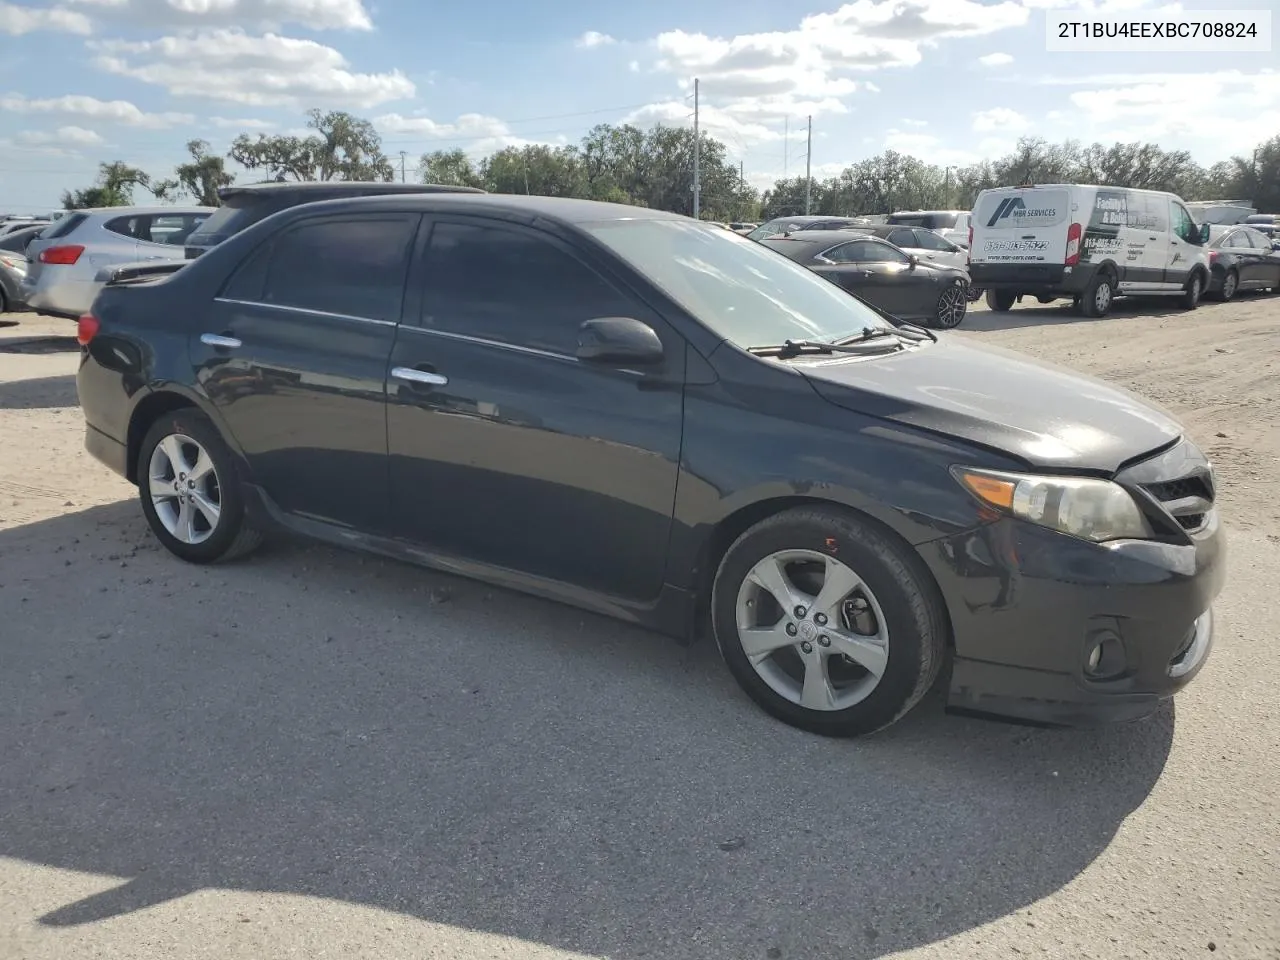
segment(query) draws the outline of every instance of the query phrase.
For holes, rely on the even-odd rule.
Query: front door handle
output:
[[[410,382],[436,386],[443,386],[448,384],[448,378],[442,374],[405,367],[397,367],[392,369],[391,374],[394,378]]]
[[[217,348],[228,349],[234,349],[242,346],[242,341],[236,338],[227,336],[206,333],[201,335],[200,340],[203,344]]]

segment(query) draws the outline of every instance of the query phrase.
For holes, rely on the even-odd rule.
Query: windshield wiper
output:
[[[782,345],[756,346],[748,348],[748,352],[758,356],[776,356],[780,358],[791,358],[806,352],[829,353],[847,353],[888,352],[892,350],[902,349],[902,344],[895,331],[872,331],[870,335],[865,331],[856,338],[845,342],[826,342],[803,339],[799,340],[787,339]],[[885,337],[895,337],[895,343],[891,346],[878,342]]]
[[[927,339],[936,342],[938,338],[928,330],[906,322],[895,320],[895,326],[891,328],[864,327],[859,334],[839,338],[833,342],[840,344],[857,343],[889,336],[894,336],[918,342]]]

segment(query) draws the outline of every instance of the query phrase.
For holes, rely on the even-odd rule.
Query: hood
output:
[[[895,354],[863,359],[817,357],[792,363],[827,401],[854,411],[952,436],[1002,451],[1037,468],[1076,469],[1112,473],[1131,460],[1177,440],[1183,434],[1180,424],[1164,411],[1129,392],[1099,380],[1004,349],[970,343],[945,334],[935,343]]]

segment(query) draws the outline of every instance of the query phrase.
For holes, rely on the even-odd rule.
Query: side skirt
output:
[[[646,603],[610,596],[547,578],[435,551],[408,541],[366,533],[336,524],[285,512],[257,485],[243,484],[249,516],[258,525],[337,546],[377,555],[554,601],[619,620],[675,638],[688,645],[695,636],[695,605],[693,592],[665,583],[656,601]]]

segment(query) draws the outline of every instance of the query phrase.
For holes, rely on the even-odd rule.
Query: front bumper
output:
[[[1215,514],[1211,514],[1203,528],[1183,544],[1136,541],[1097,545],[1011,518],[927,545],[922,554],[941,586],[952,620],[954,647],[948,702],[950,711],[1049,725],[1071,726],[1140,718],[1191,681],[1207,660],[1213,641],[1212,605],[1225,579],[1225,542]],[[1089,674],[1089,653],[1103,640],[1110,645],[1106,675]]]

